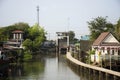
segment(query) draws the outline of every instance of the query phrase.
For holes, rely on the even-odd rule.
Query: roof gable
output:
[[[99,35],[99,36],[93,43],[94,46],[100,45],[100,44],[105,38],[109,33],[110,32],[104,32]]]
[[[99,37],[94,41],[93,46],[94,46],[107,45],[105,44],[110,45],[114,45],[112,44],[116,45],[119,44],[118,40],[109,32],[104,32],[102,33],[101,33]]]
[[[119,42],[111,33],[101,42],[108,43],[119,43]]]

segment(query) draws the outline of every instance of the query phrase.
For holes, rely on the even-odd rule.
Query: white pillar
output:
[[[13,35],[13,39],[15,39],[15,32]]]
[[[107,54],[108,54],[107,49],[107,47],[105,47],[104,51],[104,55]]]
[[[19,37],[19,39],[22,39],[22,34],[20,32]]]
[[[69,36],[67,36],[67,45],[69,48]]]
[[[56,46],[58,46],[58,36],[56,36]]]
[[[118,47],[116,47],[115,50],[115,55],[118,55]]]
[[[18,33],[15,35],[17,35],[16,39],[18,39]]]
[[[112,48],[110,48],[110,55],[109,53],[110,57],[109,56],[110,60],[110,71],[112,67],[111,61],[112,59],[111,60],[112,56]]]

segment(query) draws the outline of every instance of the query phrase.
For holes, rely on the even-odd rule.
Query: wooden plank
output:
[[[103,68],[94,66],[87,64],[84,63],[79,61],[79,60],[76,59],[72,57],[70,52],[67,52],[66,56],[67,58],[68,59],[72,62],[77,64],[78,65],[82,66],[93,69],[99,71],[103,72],[114,75],[120,77],[120,72],[113,71],[108,69]]]

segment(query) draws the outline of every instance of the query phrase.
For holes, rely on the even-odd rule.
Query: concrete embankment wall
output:
[[[86,63],[80,62],[80,61],[72,57],[70,52],[67,52],[66,56],[70,64],[70,62],[76,65],[78,65],[80,69],[82,67],[82,68],[87,68],[88,70],[90,70],[90,71],[93,70],[93,73],[94,71],[98,71],[99,73],[104,73],[106,75],[106,80],[109,80],[107,78],[108,75],[112,75],[113,76],[113,80],[119,80],[120,79],[120,72],[112,71],[113,70],[105,69],[106,68],[96,67],[97,66],[89,65],[89,64],[85,64]],[[100,75],[100,74],[99,74]],[[117,79],[116,79],[117,78]],[[119,79],[118,78],[119,78]]]

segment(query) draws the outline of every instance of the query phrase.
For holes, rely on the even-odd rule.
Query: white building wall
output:
[[[119,43],[115,37],[111,34],[110,34],[102,41],[105,42],[110,42],[115,43],[113,42],[118,43]]]
[[[13,37],[14,40],[16,36],[14,32]]]
[[[92,62],[96,62],[99,63],[101,61],[100,56],[103,55],[103,56],[108,54],[108,52],[107,48],[110,48],[109,54],[113,55],[118,55],[118,50],[119,46],[103,46],[102,47],[98,46],[93,46],[92,49],[93,50],[95,50],[95,55],[91,55],[91,60]],[[103,47],[104,47],[104,52],[102,48]],[[99,48],[97,49],[95,49],[95,47]],[[116,51],[116,49],[117,49],[117,50]],[[101,53],[101,54],[100,55],[100,53]],[[114,53],[115,54],[113,54],[113,53]]]
[[[118,55],[118,48],[120,48],[120,46],[97,46],[92,46],[92,50],[95,50],[95,55],[91,55],[91,61],[94,62],[98,62],[99,64],[100,60],[100,56],[99,54],[100,52],[102,56],[103,54],[103,56],[108,54],[108,48],[110,48],[109,54],[117,55]],[[119,41],[111,34],[110,34],[101,42],[112,43],[119,43]],[[102,47],[105,49],[103,51]],[[94,48],[96,47],[97,49]],[[115,54],[113,54],[113,53],[114,53]]]

